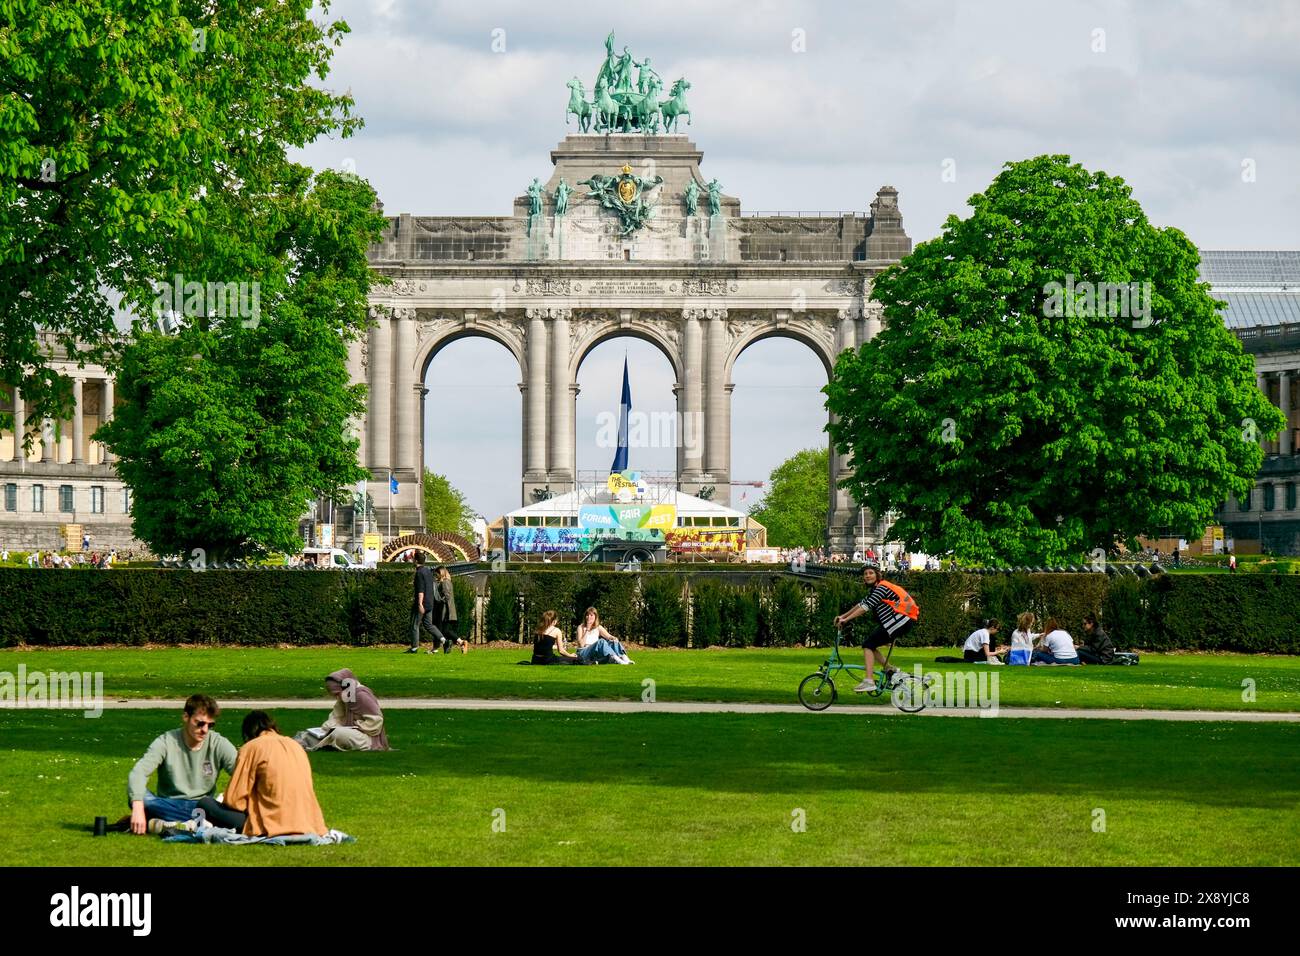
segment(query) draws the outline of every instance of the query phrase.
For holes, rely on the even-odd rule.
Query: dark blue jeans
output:
[[[1031,659],[1031,663],[1061,664],[1078,665],[1080,662],[1078,657],[1064,658],[1059,658],[1044,650],[1036,650]]]
[[[150,791],[146,791],[144,799],[144,806],[146,818],[158,818],[166,822],[181,822],[189,820],[198,804],[198,800],[170,797],[158,797]]]

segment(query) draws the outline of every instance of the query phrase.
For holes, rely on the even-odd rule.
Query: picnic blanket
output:
[[[196,832],[182,832],[164,837],[164,842],[175,842],[235,845],[261,844],[274,846],[301,845],[322,846],[357,842],[356,838],[336,829],[330,829],[324,836],[312,833],[283,835],[271,837],[247,836],[234,829],[211,826]]]

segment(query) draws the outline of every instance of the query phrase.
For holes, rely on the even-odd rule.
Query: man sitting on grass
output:
[[[220,770],[232,775],[236,765],[237,751],[233,744],[213,729],[221,710],[213,698],[204,694],[194,694],[186,702],[180,728],[159,735],[129,773],[127,790],[132,813],[118,822],[118,827],[137,835],[161,832],[163,823],[188,821],[202,797],[209,797],[215,792]],[[149,778],[157,770],[156,793],[147,789]]]

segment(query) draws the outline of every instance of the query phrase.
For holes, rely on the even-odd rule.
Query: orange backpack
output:
[[[919,607],[910,594],[900,587],[887,581],[881,579],[878,583],[894,593],[894,599],[885,598],[884,603],[891,607],[895,612],[916,621],[919,616]]]

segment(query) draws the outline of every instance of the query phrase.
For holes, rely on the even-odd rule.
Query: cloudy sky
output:
[[[389,215],[504,215],[532,177],[548,178],[550,151],[564,135],[565,81],[577,74],[590,87],[611,28],[637,59],[649,56],[664,79],[688,77],[693,125],[685,129],[704,154],[702,168],[747,210],[864,210],[883,183],[898,187],[904,227],[916,242],[932,237],[1008,161],[1054,151],[1126,179],[1154,223],[1180,227],[1202,248],[1300,249],[1300,4],[1293,2],[1039,2],[1035,0],[872,0],[868,2],[664,2],[646,5],[348,0],[331,4],[330,15],[351,25],[325,85],[352,93],[367,126],[352,139],[315,142],[301,156],[316,167],[353,168],[376,187]],[[425,461],[467,493],[475,508],[490,518],[519,505],[520,443],[519,369],[500,346],[464,339],[435,358],[426,382],[442,413],[430,416]],[[760,481],[788,454],[824,442],[823,369],[804,346],[770,339],[748,350],[736,364],[733,416],[733,478]],[[674,410],[668,361],[645,342],[617,338],[593,350],[579,371],[579,469],[608,467],[609,450],[597,447],[598,414],[616,404],[624,355],[631,365],[634,407],[647,412]],[[647,470],[672,469],[672,449],[637,450],[632,465]],[[732,499],[747,508],[756,489],[736,488]]]

